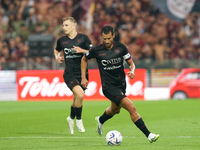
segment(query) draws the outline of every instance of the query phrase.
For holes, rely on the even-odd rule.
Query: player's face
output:
[[[76,29],[76,25],[72,22],[69,20],[67,20],[63,22],[63,29],[65,33],[65,34],[70,35],[71,32]]]
[[[110,32],[107,34],[102,33],[103,42],[105,46],[107,49],[111,49],[113,46],[113,40],[115,36],[114,34],[113,36],[111,32]]]

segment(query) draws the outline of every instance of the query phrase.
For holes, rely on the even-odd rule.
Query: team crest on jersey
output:
[[[80,39],[77,39],[77,42],[80,42]]]
[[[115,49],[115,51],[114,49],[115,53],[119,54],[118,53],[120,52],[119,49]]]

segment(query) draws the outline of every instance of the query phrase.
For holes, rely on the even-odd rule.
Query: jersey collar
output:
[[[72,39],[67,35],[66,35],[69,39],[73,40],[74,39],[80,34],[78,32],[77,35]]]

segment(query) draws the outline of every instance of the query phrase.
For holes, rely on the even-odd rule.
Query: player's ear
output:
[[[113,33],[113,38],[115,38],[115,33]]]

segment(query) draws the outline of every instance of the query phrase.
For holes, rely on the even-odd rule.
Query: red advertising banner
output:
[[[32,71],[17,71],[17,90],[18,100],[21,101],[32,101],[55,100],[63,100],[67,101],[73,99],[73,94],[69,88],[66,85],[63,79],[63,70],[45,70],[43,71],[39,70],[37,70]],[[136,69],[135,74],[136,74],[135,78],[131,80],[128,76],[126,77],[127,83],[126,96],[132,100],[144,100],[144,89],[146,85],[145,76],[146,78],[146,69]],[[85,91],[85,95],[84,100],[107,100],[107,98],[103,95],[102,91],[100,75],[99,74],[99,70],[95,69],[90,69],[89,72],[89,83],[87,88],[89,88]],[[125,72],[128,72],[130,70],[126,69],[125,68]]]

